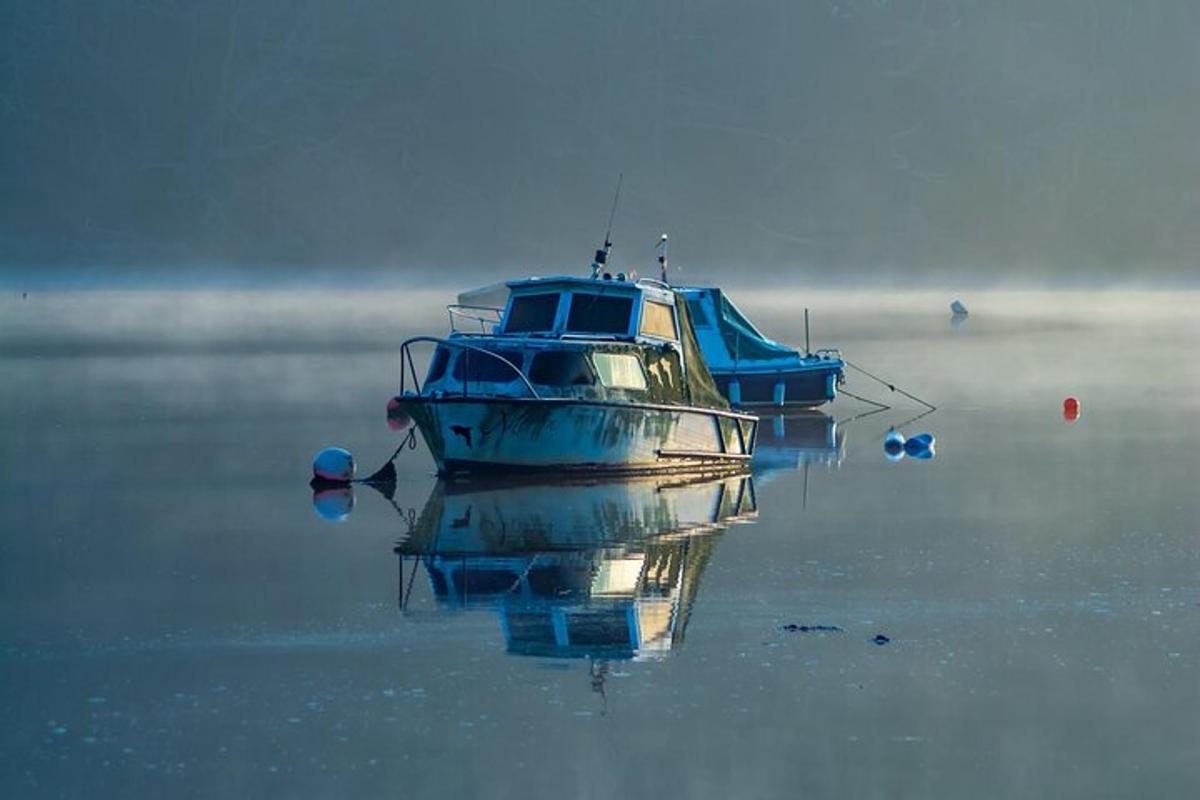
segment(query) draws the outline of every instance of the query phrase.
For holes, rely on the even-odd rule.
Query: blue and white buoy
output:
[[[313,474],[315,480],[337,483],[348,483],[354,480],[355,472],[355,465],[353,457],[350,452],[342,448],[331,447],[325,449],[318,453],[313,462]]]
[[[884,451],[889,460],[897,461],[903,458],[905,451],[905,439],[903,435],[894,430],[890,430],[884,438]]]
[[[928,433],[922,433],[907,439],[904,443],[904,449],[910,456],[918,452],[932,448],[935,440],[932,434]]]

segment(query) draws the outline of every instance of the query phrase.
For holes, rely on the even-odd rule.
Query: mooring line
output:
[[[415,425],[406,435],[390,458],[377,470],[369,477],[352,481],[354,483],[370,484],[395,482],[395,472],[394,461],[404,449],[416,449],[416,430]]]
[[[925,406],[931,410],[936,410],[936,406],[902,389],[880,377],[853,363],[843,357],[843,362],[848,366],[862,373],[890,389],[891,391],[899,393]],[[848,391],[844,393],[849,395]]]
[[[835,424],[839,426],[847,425],[850,423],[890,410],[890,406],[886,406],[881,408],[873,408],[867,411],[863,412],[839,419],[835,419]]]
[[[837,390],[841,394],[868,404],[872,405],[879,411],[887,410],[891,408],[891,406],[863,397],[849,391],[842,387]]]

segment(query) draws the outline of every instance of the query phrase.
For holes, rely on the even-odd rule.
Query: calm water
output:
[[[439,297],[398,294],[7,294],[0,299],[0,470],[4,529],[0,545],[0,797],[263,796],[372,797],[1189,796],[1200,786],[1200,373],[1197,295],[991,294],[964,297],[973,315],[952,328],[943,295],[826,294],[796,299],[745,292],[744,306],[779,340],[801,340],[800,305],[814,308],[814,345],[829,345],[941,407],[904,430],[936,434],[936,459],[887,461],[881,436],[922,409],[853,373],[849,389],[896,405],[888,412],[853,420],[867,406],[842,398],[819,417],[765,422],[754,480],[685,485],[439,486],[424,447],[402,453],[394,499],[360,487],[348,519],[334,524],[315,514],[307,479],[312,453],[335,442],[350,448],[369,471],[398,444],[383,419],[397,375],[395,344],[407,333],[444,330]],[[1065,396],[1081,399],[1080,420],[1063,421]],[[786,625],[838,627],[835,631],[788,631]]]

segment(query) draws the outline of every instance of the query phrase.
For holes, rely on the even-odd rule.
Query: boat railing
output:
[[[503,314],[502,308],[492,306],[459,304],[446,305],[449,318],[451,332],[462,333],[473,333],[490,334],[494,333],[500,322]],[[478,331],[474,330],[477,324]]]
[[[671,290],[673,288],[666,282],[661,280],[650,278],[640,278],[637,282],[638,285],[644,285]]]
[[[440,346],[460,349],[468,353],[468,357],[478,355],[498,361],[514,373],[532,398],[542,399],[528,378],[517,365],[500,354],[472,344],[457,340],[426,336],[408,338],[401,344],[400,363],[401,380],[400,385],[400,395],[404,396],[409,388],[408,382],[411,378],[411,390],[420,395],[422,389],[410,348],[414,344],[430,343]],[[462,396],[469,396],[469,371],[464,371]]]

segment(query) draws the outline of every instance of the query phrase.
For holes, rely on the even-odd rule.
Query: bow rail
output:
[[[473,326],[477,323],[479,327],[478,333],[486,335],[494,333],[502,318],[504,309],[492,306],[461,304],[451,304],[446,306],[451,332],[474,334]],[[469,331],[460,329],[459,325],[468,325],[473,329]]]
[[[526,375],[512,362],[499,354],[478,346],[457,340],[426,336],[408,338],[400,346],[400,395],[404,396],[408,388],[407,379],[411,377],[413,391],[419,395],[422,390],[410,349],[413,344],[431,343],[435,345],[461,349],[470,353],[477,353],[499,361],[514,373],[533,399],[542,399]],[[464,378],[462,395],[469,396],[469,379]]]

